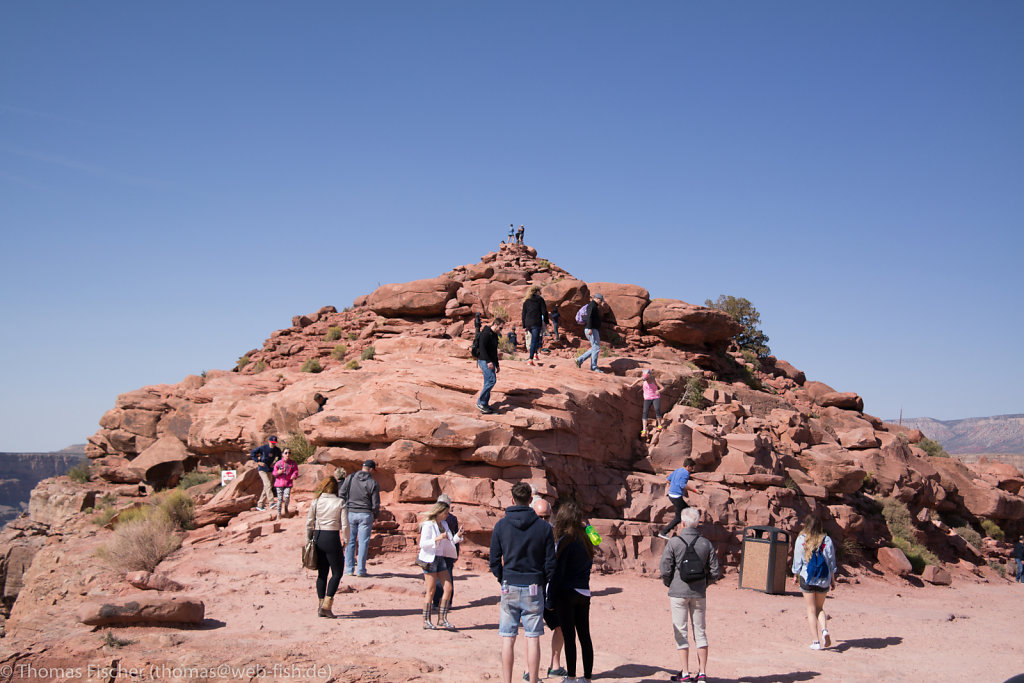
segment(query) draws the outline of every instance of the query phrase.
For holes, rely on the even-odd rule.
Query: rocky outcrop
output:
[[[205,604],[200,600],[183,596],[167,596],[149,593],[143,593],[135,595],[120,597],[116,599],[99,599],[84,603],[75,612],[75,617],[81,623],[93,626],[102,626],[109,625],[122,626],[146,624],[202,624],[205,614]]]
[[[27,509],[32,489],[43,479],[61,475],[84,458],[84,445],[53,453],[0,453],[0,528]]]

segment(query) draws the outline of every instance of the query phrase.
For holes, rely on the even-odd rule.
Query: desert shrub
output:
[[[318,373],[322,371],[322,367],[318,358],[311,358],[305,362],[301,368],[301,372]]]
[[[510,320],[510,318],[506,308],[500,304],[496,304],[491,308],[491,312],[492,318],[500,318],[506,321],[506,322]]]
[[[500,335],[498,342],[498,350],[503,353],[508,354],[512,354],[515,352],[515,348],[512,344],[507,335]]]
[[[354,332],[349,332],[347,336],[348,340],[352,341],[357,339],[357,334]]]
[[[360,368],[360,364],[359,364],[358,360],[353,358],[345,364],[344,368],[351,370],[356,370]]]
[[[115,508],[111,506],[107,506],[99,509],[98,513],[91,519],[93,523],[99,526],[106,526],[117,512]]]
[[[205,380],[207,377],[207,375],[208,371],[204,369],[204,370],[201,371],[200,376],[201,378]]]
[[[236,362],[236,372],[239,372],[251,362],[250,354],[246,354],[238,358]]]
[[[115,523],[115,528],[125,524],[141,521],[145,521],[151,517],[154,508],[150,505],[138,505],[118,511]]]
[[[191,529],[193,525],[195,506],[194,500],[185,492],[179,489],[175,489],[161,494],[157,502],[154,516],[165,516],[180,529]]]
[[[342,338],[342,329],[338,326],[331,326],[328,330],[324,337],[324,341],[336,341]]]
[[[364,361],[373,359],[375,356],[375,347],[371,345],[362,351],[360,355],[360,360]]]
[[[305,435],[300,432],[293,432],[286,441],[285,445],[291,452],[291,457],[297,464],[301,464],[307,461],[316,451],[316,447],[309,442]]]
[[[177,488],[182,490],[220,478],[218,474],[212,473],[195,471],[191,471],[182,476],[178,484]]]
[[[118,498],[117,494],[111,493],[107,493],[100,497],[97,501],[97,506],[102,508],[107,507],[113,506],[117,502]]]
[[[741,349],[751,350],[757,357],[765,357],[771,354],[768,344],[769,338],[760,328],[760,317],[759,313],[751,302],[745,298],[721,295],[714,301],[709,299],[705,301],[705,306],[724,312],[738,322],[743,329],[734,337],[737,344]]]
[[[989,519],[982,519],[981,524],[982,528],[987,536],[996,540],[1001,541],[1005,539],[1005,534],[998,524]]]
[[[1002,578],[1006,579],[1006,566],[994,560],[990,560],[987,565],[1002,577]]]
[[[544,271],[550,269],[551,264],[549,260],[545,259],[538,259],[538,270]]]
[[[266,362],[261,360],[254,365],[253,370],[255,374],[261,373],[261,372],[265,371],[268,366]]]
[[[167,515],[152,515],[147,518],[119,524],[115,530],[113,538],[97,550],[97,556],[118,572],[139,571],[153,571],[161,561],[181,546],[181,538],[174,523]]]
[[[910,562],[914,572],[920,574],[924,567],[929,564],[939,564],[938,558],[914,537],[914,525],[912,517],[907,506],[896,498],[889,497],[882,499],[882,515],[886,522],[892,537],[892,545],[902,550]]]
[[[838,553],[840,561],[848,562],[858,560],[863,557],[863,546],[856,538],[850,537],[844,537],[838,548]]]
[[[917,445],[919,447],[932,457],[942,457],[946,458],[950,457],[949,453],[942,447],[940,443],[926,437],[920,440]]]
[[[703,377],[699,375],[693,375],[687,381],[686,386],[682,396],[679,402],[688,406],[700,409],[704,407],[705,401],[703,393],[707,387]]]
[[[89,481],[91,476],[91,466],[88,460],[83,459],[67,470],[67,475],[74,483],[85,483]]]
[[[745,348],[741,350],[741,354],[745,362],[752,364],[755,368],[759,367],[759,360],[757,355],[754,351]]]
[[[982,544],[982,536],[975,530],[968,526],[955,527],[954,531],[962,538],[976,548],[980,549]]]
[[[343,360],[348,350],[346,344],[339,344],[334,347],[331,353],[331,358],[335,360]]]
[[[875,490],[877,486],[877,480],[872,472],[866,472],[864,476],[862,484],[862,488],[866,491],[870,492]]]
[[[123,639],[114,635],[113,632],[108,630],[103,637],[103,644],[108,647],[115,648],[120,648],[134,643],[135,641],[128,639]]]
[[[795,491],[799,490],[797,485],[795,481],[791,478],[787,477],[784,482],[784,487],[790,490]]]
[[[930,564],[939,564],[938,558],[925,547],[919,543],[900,537],[893,537],[893,545],[902,550],[910,563],[914,573],[919,574],[923,571],[924,567]]]

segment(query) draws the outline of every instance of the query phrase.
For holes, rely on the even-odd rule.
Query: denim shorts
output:
[[[522,623],[525,636],[529,638],[543,635],[544,592],[542,587],[534,586],[537,595],[530,595],[530,586],[503,586],[500,604],[500,612],[499,635],[505,637],[513,637],[518,634],[519,624]]]

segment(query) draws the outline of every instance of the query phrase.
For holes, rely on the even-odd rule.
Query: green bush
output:
[[[845,537],[840,545],[839,543],[838,552],[839,559],[845,563],[858,560],[863,557],[863,545],[855,538],[849,538]]]
[[[682,404],[695,408],[702,409],[706,403],[703,394],[707,387],[706,383],[701,375],[694,375],[688,378],[684,392],[680,400]]]
[[[342,338],[342,329],[338,326],[331,326],[328,330],[324,338],[324,341],[336,341]]]
[[[174,489],[160,495],[157,501],[154,516],[166,516],[177,528],[190,530],[193,526],[195,507],[195,502],[184,490]]]
[[[1005,533],[997,523],[989,519],[982,519],[981,525],[987,536],[996,540],[1001,541],[1005,540]]]
[[[1006,567],[1002,564],[994,560],[990,560],[987,565],[1002,577],[1002,578],[1006,579]]]
[[[175,525],[167,515],[153,515],[144,519],[139,519],[126,523],[119,524],[115,530],[113,539],[99,548],[96,554],[114,569],[120,572],[137,571],[154,571],[161,561],[180,547],[182,540]]]
[[[331,353],[331,358],[338,361],[343,360],[348,350],[346,344],[339,344],[334,347]]]
[[[862,488],[866,491],[871,492],[875,490],[877,486],[877,480],[872,472],[866,472],[864,476],[862,484]]]
[[[117,511],[117,518],[114,523],[115,528],[122,525],[140,521],[144,521],[150,518],[154,509],[152,505],[137,505]]]
[[[112,506],[117,503],[118,497],[115,493],[107,493],[100,497],[97,502],[97,505],[102,508]]]
[[[913,519],[906,505],[894,497],[882,498],[882,508],[881,512],[886,522],[892,537],[892,545],[902,550],[910,562],[915,573],[920,574],[924,567],[929,564],[939,564],[938,558],[924,546],[915,540]]]
[[[491,309],[492,318],[500,318],[505,321],[508,322],[510,319],[509,315],[505,307],[500,304],[495,304]]]
[[[917,446],[926,452],[930,457],[941,457],[946,458],[950,457],[949,453],[942,447],[940,443],[926,437],[918,442]]]
[[[358,370],[360,367],[358,360],[353,358],[345,364],[344,368],[350,370]]]
[[[254,366],[253,370],[255,375],[256,374],[260,373],[266,370],[267,366],[266,362],[260,359]]]
[[[239,357],[236,363],[236,372],[239,372],[251,362],[250,354],[246,354],[240,357]]]
[[[705,301],[705,306],[724,312],[741,325],[742,329],[734,338],[739,348],[749,350],[761,358],[770,355],[770,349],[768,345],[769,338],[760,328],[760,317],[759,313],[751,302],[745,298],[721,295],[714,301],[709,299]]]
[[[120,638],[114,635],[113,632],[108,630],[103,637],[103,644],[108,647],[115,648],[120,648],[134,643],[136,641]]]
[[[498,349],[501,353],[508,354],[514,354],[515,350],[507,335],[500,335],[498,342]]]
[[[83,459],[67,470],[67,475],[74,483],[86,483],[90,480],[91,474],[91,465],[87,459]]]
[[[362,351],[360,355],[360,360],[364,361],[373,359],[375,356],[375,347],[371,345]]]
[[[322,371],[322,367],[318,358],[311,358],[305,362],[301,368],[301,372],[318,373]]]
[[[753,365],[756,370],[760,365],[759,360],[757,354],[753,351],[749,349],[741,349],[741,354],[745,362]]]
[[[297,464],[301,464],[305,462],[315,453],[316,449],[301,432],[294,432],[288,438],[285,445],[291,452],[291,457]]]
[[[354,332],[349,332],[347,336],[348,340],[352,341],[357,339],[357,334]]]
[[[195,471],[191,471],[182,476],[178,484],[177,488],[182,490],[217,479],[219,479],[219,475],[212,473]]]
[[[538,259],[538,269],[541,271],[545,271],[550,269],[551,265],[549,260],[545,259]]]
[[[938,558],[925,547],[919,543],[899,537],[893,536],[893,545],[902,550],[910,563],[915,574],[921,574],[925,566],[932,564],[939,564]]]
[[[107,507],[100,508],[98,512],[92,519],[93,523],[99,526],[106,526],[117,512],[115,508],[111,506],[105,506]]]
[[[962,538],[976,548],[980,550],[982,543],[982,536],[975,530],[967,525],[954,528],[954,531]]]

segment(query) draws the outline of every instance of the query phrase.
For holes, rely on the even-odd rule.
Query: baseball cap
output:
[[[604,297],[601,293],[597,293],[596,295],[595,293],[593,298],[602,300],[603,301],[604,301]]]
[[[436,503],[442,503],[451,506],[451,501],[450,497],[446,494],[440,494],[437,499]]]
[[[277,437],[272,435],[268,438],[268,442],[277,443],[278,439]]]
[[[376,464],[374,460],[370,459],[365,461],[364,460],[363,467],[364,467],[372,469],[376,469]]]

